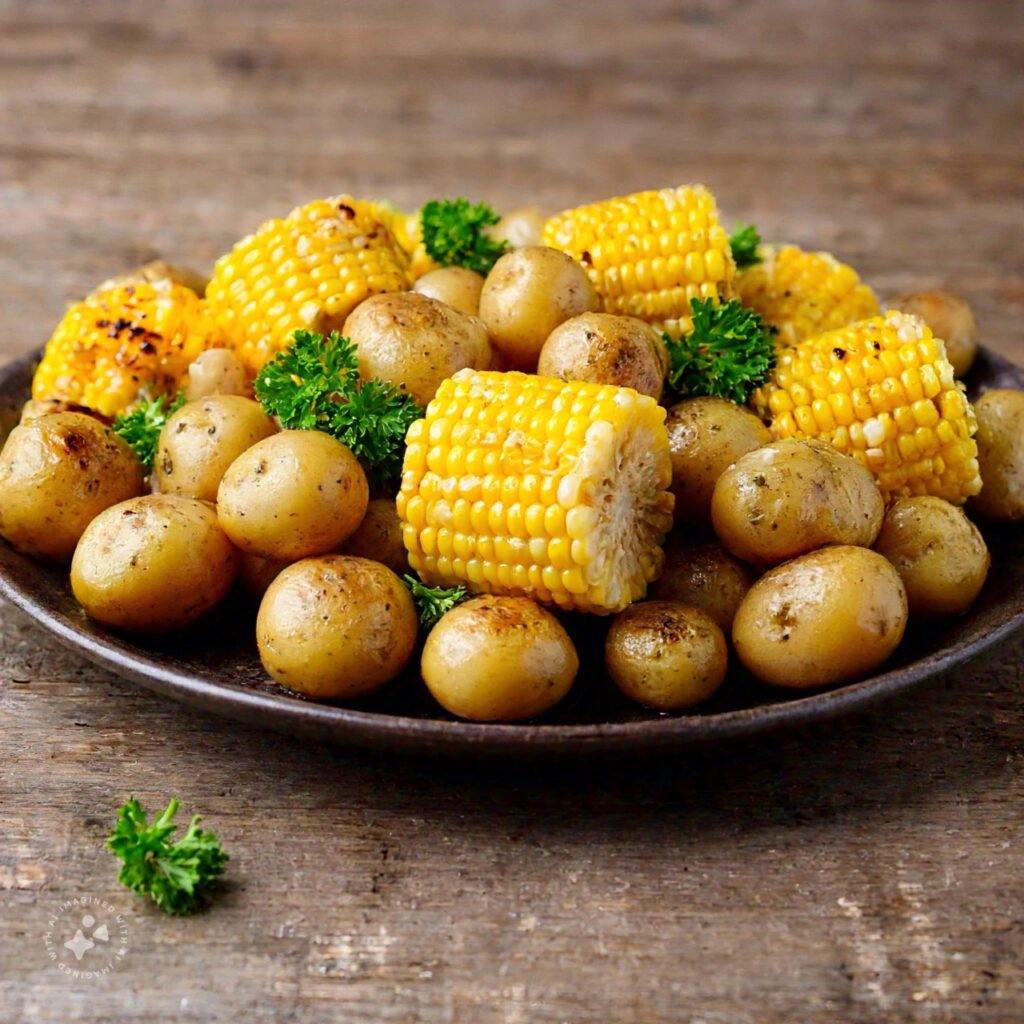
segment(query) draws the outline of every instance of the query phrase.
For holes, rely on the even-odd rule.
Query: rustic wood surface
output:
[[[0,1021],[593,1022],[1009,1022],[1024,1019],[1024,645],[1020,641],[947,680],[827,729],[656,763],[523,770],[412,762],[310,746],[201,715],[159,699],[64,652],[9,605],[0,609]],[[728,220],[753,219],[767,235],[828,247],[855,263],[882,293],[913,286],[952,285],[973,303],[986,343],[1024,362],[1024,8],[1013,0],[827,3],[812,0],[457,4],[453,2],[65,2],[0,0],[0,357],[40,344],[68,302],[108,275],[155,256],[203,266],[262,219],[315,196],[346,190],[414,204],[439,192],[551,207],[634,188],[699,179],[712,185]],[[224,889],[211,909],[191,919],[167,919],[114,883],[115,864],[101,845],[119,804],[133,793],[151,808],[175,793],[221,835],[232,857]],[[111,974],[90,980],[63,975],[46,951],[82,914],[81,897],[106,901],[97,917],[123,916],[128,950]]]

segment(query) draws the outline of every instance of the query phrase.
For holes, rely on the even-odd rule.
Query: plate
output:
[[[72,597],[65,570],[38,565],[0,542],[0,592],[60,641],[86,658],[167,697],[255,725],[342,744],[411,752],[521,758],[654,752],[738,739],[786,727],[826,721],[859,709],[961,665],[1024,627],[1024,530],[987,529],[994,567],[980,598],[963,618],[911,630],[885,671],[863,681],[825,691],[792,693],[768,689],[735,668],[717,696],[696,713],[662,717],[626,703],[601,670],[601,623],[582,617],[568,624],[581,654],[580,676],[566,700],[543,719],[519,725],[465,723],[452,718],[433,702],[418,676],[410,672],[364,702],[343,706],[315,703],[278,689],[264,674],[255,651],[253,632],[255,609],[236,593],[201,624],[168,637],[142,639],[115,633],[89,621]],[[28,392],[37,352],[0,367],[0,422],[10,429]],[[1024,388],[1024,370],[983,349],[968,381],[974,394],[998,386]]]

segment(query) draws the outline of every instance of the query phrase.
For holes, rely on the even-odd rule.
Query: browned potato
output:
[[[565,321],[550,334],[541,351],[537,368],[538,374],[568,381],[573,380],[629,387],[660,400],[668,367],[668,355],[664,341],[655,329],[645,322],[635,318],[588,312]]]
[[[217,511],[222,528],[241,550],[267,558],[290,561],[338,549],[352,534],[363,520],[369,500],[368,484],[363,469],[347,447],[327,434],[313,430],[286,430],[262,440],[242,453],[227,469],[218,488]]]
[[[90,522],[104,509],[143,492],[144,470],[130,447],[106,426],[91,416],[73,412],[45,414],[13,428],[0,454],[0,534],[17,549],[31,556],[59,562],[70,559],[82,534]]]
[[[890,562],[874,551],[855,546],[832,546],[811,552],[770,570],[755,583],[739,607],[731,632],[736,653],[747,668],[763,682],[790,688],[809,688],[851,681],[868,673],[892,654],[902,638],[907,618],[907,597],[902,581]]]
[[[627,698],[664,712],[681,710],[703,702],[715,693],[725,678],[728,657],[726,642],[721,629],[704,611],[694,606],[672,601],[650,601],[632,605],[615,617],[606,639],[605,660],[609,675]]]
[[[277,426],[256,401],[236,395],[216,394],[184,405],[171,416],[161,432],[152,472],[156,490],[162,493],[176,493],[212,502],[216,501],[219,484],[226,470],[237,457],[257,442],[277,432]]]
[[[176,495],[146,495],[120,503],[100,513],[86,529],[76,549],[71,567],[71,584],[75,596],[89,616],[109,626],[137,632],[163,632],[183,627],[199,619],[228,593],[235,578],[237,563],[236,551],[221,530],[213,507],[208,503]]]
[[[536,368],[541,349],[550,334],[558,325],[571,318],[599,308],[598,296],[583,267],[567,255],[557,250],[541,246],[529,246],[513,250],[500,257],[485,280],[480,299],[480,316],[493,344],[503,352],[513,369],[532,371]]]
[[[578,656],[568,635],[555,617],[528,598],[485,595],[463,603],[445,614],[429,634],[423,652],[421,665],[422,677],[435,699],[452,714],[475,721],[517,721],[536,717],[554,706],[569,691],[579,666]]]
[[[373,560],[382,563],[400,575],[410,573],[407,553],[403,541],[402,523],[398,516],[394,500],[390,498],[375,498],[370,501],[364,519],[345,545],[345,553]]]
[[[440,383],[463,368],[488,369],[491,363],[491,346],[483,325],[478,319],[427,296],[412,292],[375,295],[361,303],[345,321],[344,333],[356,344],[360,373],[364,380],[377,377],[390,382],[409,392],[421,407],[425,407],[433,397]]]
[[[237,395],[245,397],[251,396],[253,392],[252,382],[246,369],[236,355],[231,350],[218,348],[208,350],[200,354],[189,367],[185,390],[186,400],[190,403],[212,395]]]
[[[976,324],[969,306],[963,299],[944,291],[909,292],[893,297],[888,304],[888,308],[920,317],[931,329],[934,335],[945,341],[947,354],[958,380],[966,375],[975,359],[978,349]]]
[[[30,399],[22,407],[19,419],[23,423],[36,419],[49,414],[67,412],[78,413],[87,415],[105,424],[111,424],[113,420],[99,412],[77,403],[56,399]]]
[[[413,287],[413,291],[444,303],[454,309],[476,317],[479,311],[479,301],[484,279],[482,275],[468,268],[452,266],[440,268],[429,272],[418,278]]]
[[[263,666],[276,682],[317,699],[351,699],[366,695],[397,676],[409,661],[418,640],[419,619],[408,589],[390,569],[374,561],[343,555],[304,559],[282,570],[266,591],[257,618],[257,643]]]
[[[503,215],[497,224],[487,231],[494,239],[506,241],[511,248],[539,245],[543,232],[545,219],[537,207],[523,207],[514,209]]]
[[[980,494],[971,499],[970,508],[974,512],[987,519],[1018,522],[1024,520],[1024,391],[1012,389],[994,389],[985,393],[974,405],[978,423],[977,441],[980,472],[983,484]]]
[[[287,560],[279,560],[264,558],[260,556],[244,553],[239,553],[238,564],[238,581],[242,588],[249,597],[257,600],[261,599],[269,586],[284,568],[294,563]]]
[[[712,515],[715,531],[724,547],[740,559],[756,565],[772,565],[826,544],[872,545],[878,534],[884,513],[884,502],[872,474],[858,462],[821,442],[789,438],[749,452],[719,477],[712,497]]]
[[[677,522],[706,527],[711,524],[711,499],[718,477],[742,456],[770,442],[772,438],[767,427],[752,412],[725,399],[714,397],[697,397],[683,400],[670,408],[666,421],[673,469],[672,491],[675,496],[675,518]]]

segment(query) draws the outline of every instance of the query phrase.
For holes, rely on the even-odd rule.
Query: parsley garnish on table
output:
[[[132,447],[140,461],[147,469],[151,468],[157,452],[160,434],[169,417],[185,404],[185,394],[180,391],[172,401],[167,395],[141,402],[127,413],[119,415],[115,418],[112,429]]]
[[[424,247],[428,255],[442,267],[453,266],[465,267],[486,276],[500,256],[507,250],[507,242],[490,237],[486,229],[498,223],[501,216],[486,203],[471,204],[464,198],[428,201],[423,207],[421,213],[421,231]]]

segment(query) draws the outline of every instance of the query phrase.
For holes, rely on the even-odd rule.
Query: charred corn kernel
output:
[[[691,298],[730,298],[736,269],[726,232],[720,224],[714,196],[705,187],[697,185],[642,192],[571,209],[546,220],[542,243],[560,249],[582,263],[602,300],[605,312],[641,318],[676,336],[691,330]]]
[[[437,269],[439,265],[428,255],[422,241],[420,210],[410,214],[404,212],[389,200],[378,200],[372,204],[375,213],[391,232],[409,259],[409,267],[413,280],[417,279],[432,270]]]
[[[412,282],[405,253],[379,215],[375,204],[344,196],[309,203],[292,211],[286,218],[266,221],[255,233],[238,242],[232,251],[219,259],[207,288],[207,299],[214,318],[243,362],[254,373],[287,344],[296,328],[326,333],[342,327],[348,314],[370,294],[407,290]]]
[[[174,393],[187,375],[188,367],[203,351],[221,342],[203,301],[191,289],[167,279],[150,281],[141,278],[109,282],[69,309],[49,341],[33,380],[33,398],[76,402],[112,417],[140,399]]]
[[[773,379],[751,397],[755,408],[770,421],[774,437],[807,436],[829,442],[873,471],[886,498],[929,494],[960,504],[981,489],[975,434],[976,420],[961,384],[955,381],[942,339],[935,338],[922,320],[899,312],[891,312],[811,338],[780,351]],[[818,375],[826,375],[832,389],[824,403],[812,399],[808,381]]]
[[[672,522],[671,467],[663,409],[652,399],[627,389],[520,374],[464,370],[442,384],[423,419],[410,428],[401,488],[396,501],[411,566],[430,584],[465,585],[472,592],[524,594],[546,603],[601,614],[616,612],[641,597],[662,567],[661,543]],[[457,505],[451,515],[441,494],[461,492],[464,470],[445,457],[424,458],[422,440],[436,438],[443,457],[448,419],[459,423],[468,466],[475,452],[503,467],[483,482],[482,498],[464,514]],[[445,561],[448,545],[458,558]]]
[[[735,285],[737,294],[743,304],[756,310],[768,324],[777,328],[779,345],[785,347],[810,337],[878,315],[881,310],[875,295],[851,267],[842,263],[826,252],[810,252],[793,245],[761,246],[759,252],[762,262],[745,267],[737,273]]]

